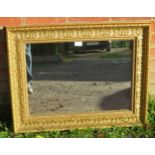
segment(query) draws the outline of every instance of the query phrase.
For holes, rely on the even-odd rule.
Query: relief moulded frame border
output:
[[[29,132],[36,132],[58,130],[63,130],[77,128],[84,128],[93,127],[97,128],[115,126],[123,126],[142,125],[146,124],[147,115],[148,83],[148,68],[149,46],[149,41],[150,23],[106,23],[92,24],[74,24],[42,26],[34,26],[12,27],[6,27],[7,35],[8,55],[9,69],[11,100],[13,119],[14,132],[18,133]],[[29,109],[28,100],[26,71],[25,48],[26,43],[42,43],[76,41],[81,41],[88,40],[86,41],[105,40],[115,40],[134,40],[134,48],[132,66],[132,95],[131,99],[132,103],[132,107],[131,110],[115,110],[99,112],[78,113],[64,114],[58,115],[34,116],[29,114]]]

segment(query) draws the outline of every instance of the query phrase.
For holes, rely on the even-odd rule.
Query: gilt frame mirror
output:
[[[98,128],[103,127],[120,126],[145,125],[147,117],[147,108],[148,74],[148,68],[149,46],[149,39],[150,23],[123,23],[101,24],[103,23],[95,24],[88,24],[75,24],[61,25],[39,26],[10,27],[7,27],[8,58],[9,66],[10,88],[11,92],[12,106],[13,121],[14,127],[14,132],[18,133],[29,132],[51,131],[54,130],[62,130],[78,128],[86,128],[91,127]],[[28,96],[27,85],[26,64],[26,59],[25,52],[27,44],[50,43],[74,42],[87,41],[104,41],[107,40],[133,40],[132,63],[131,92],[131,108],[129,109],[112,110],[88,112],[76,112],[60,114],[46,115],[31,115],[30,112]]]

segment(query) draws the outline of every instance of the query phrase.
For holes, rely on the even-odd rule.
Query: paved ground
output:
[[[115,59],[113,58],[111,59],[107,58],[93,57],[93,53],[89,56],[80,56],[80,55],[71,61],[55,64],[46,63],[41,65],[34,66],[33,70],[34,78],[33,83],[34,93],[31,95],[29,95],[30,104],[30,108],[31,114],[40,114],[44,115],[48,114],[80,112],[95,111],[109,110],[118,109],[129,109],[130,105],[131,67],[131,62],[129,58],[123,57]]]

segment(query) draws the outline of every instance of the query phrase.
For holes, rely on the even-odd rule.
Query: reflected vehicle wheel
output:
[[[106,52],[110,52],[111,48],[109,47],[107,47],[106,50]]]

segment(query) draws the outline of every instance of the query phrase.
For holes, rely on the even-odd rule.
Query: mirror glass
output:
[[[26,44],[26,56],[27,88],[29,99],[29,110],[31,115],[45,115],[90,112],[113,110],[131,109],[131,94],[132,66],[133,40],[110,40],[106,41],[80,41],[70,42],[48,43],[38,43]]]

